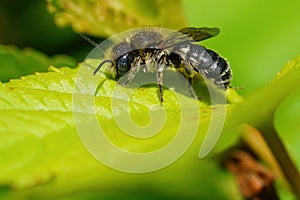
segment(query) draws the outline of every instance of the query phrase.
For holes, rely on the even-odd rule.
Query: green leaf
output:
[[[196,101],[199,108],[201,118],[195,141],[185,154],[176,162],[168,167],[152,173],[139,175],[123,173],[112,169],[100,163],[85,149],[78,135],[74,115],[74,81],[78,79],[78,69],[50,67],[50,72],[27,76],[21,79],[8,82],[0,85],[0,177],[1,188],[0,194],[3,199],[50,198],[68,197],[76,191],[82,196],[92,192],[97,196],[107,194],[107,198],[113,198],[113,193],[120,188],[129,191],[125,195],[129,198],[151,192],[160,197],[167,196],[176,196],[180,199],[188,196],[192,198],[238,198],[238,193],[227,174],[220,170],[213,159],[207,159],[199,160],[197,154],[203,142],[205,134],[209,126],[212,110],[219,110],[218,106],[211,107]],[[164,106],[168,115],[166,126],[162,129],[161,134],[148,140],[134,140],[127,136],[119,129],[114,120],[111,108],[111,97],[116,86],[116,82],[102,77],[100,86],[95,97],[89,80],[84,80],[86,89],[81,91],[84,97],[94,97],[96,116],[103,129],[107,131],[109,137],[114,144],[129,151],[138,152],[148,152],[162,147],[174,136],[169,133],[177,129],[179,120],[178,110],[180,106],[171,90],[164,90],[165,101]],[[289,71],[273,81],[264,89],[253,97],[235,105],[235,109],[227,107],[231,114],[227,120],[228,125],[218,144],[223,147],[227,144],[233,145],[240,136],[226,133],[235,127],[245,122],[255,126],[268,119],[269,113],[274,112],[282,100],[297,86],[299,74],[299,64],[294,64],[294,67],[289,67]],[[136,90],[132,97],[134,101],[130,105],[132,117],[139,125],[149,124],[149,118],[146,114],[156,106],[160,105],[156,87],[144,87]],[[265,116],[258,112],[256,116],[260,121],[246,114],[253,110],[253,106],[262,106]],[[190,124],[194,119],[194,111],[188,111],[187,116]],[[187,104],[195,101],[183,95],[179,94]],[[286,88],[280,93],[270,93],[280,86]],[[237,96],[232,90],[228,95],[234,100]],[[230,182],[224,189],[223,181]],[[269,102],[265,108],[262,99]],[[112,152],[111,158],[118,160]],[[179,191],[177,185],[182,185]],[[100,77],[89,76],[95,79]],[[134,90],[129,87],[125,90]],[[216,185],[222,184],[222,188]],[[83,104],[82,108],[88,105]],[[214,178],[209,174],[214,174]],[[122,96],[121,101],[125,100]]]
[[[70,0],[48,0],[48,10],[54,14],[55,21],[58,25],[63,27],[66,26],[71,25],[74,30],[79,33],[87,33],[95,36],[106,37],[129,29],[150,26],[163,26],[166,28],[173,28],[177,30],[185,25],[185,19],[182,10],[180,0],[148,1],[129,0],[121,1],[106,1],[102,0],[98,1],[92,0],[86,0],[82,1],[76,0],[68,1]]]
[[[162,200],[164,196],[182,198],[194,198],[198,197],[224,199],[239,196],[233,183],[226,173],[218,168],[212,160],[200,160],[196,157],[203,139],[204,133],[210,118],[210,108],[202,105],[201,113],[202,117],[199,134],[191,147],[183,157],[169,167],[147,174],[130,174],[117,171],[102,164],[90,155],[82,144],[78,136],[73,116],[72,100],[74,84],[78,69],[62,68],[56,68],[52,67],[50,72],[27,76],[19,80],[13,80],[0,86],[0,157],[0,182],[3,189],[0,192],[1,199],[45,199],[62,198],[76,199],[69,195],[76,193],[80,196],[88,198],[90,192],[108,199],[116,196],[115,192],[120,189],[128,191],[123,196],[130,198],[137,196],[146,197],[148,192]],[[134,152],[144,152],[159,148],[172,138],[167,129],[173,130],[178,119],[177,105],[174,96],[171,91],[165,90],[164,95],[166,99],[166,109],[169,115],[166,128],[162,130],[163,134],[139,143],[131,139],[118,129],[112,117],[110,96],[112,88],[116,86],[116,81],[106,79],[99,89],[96,99],[96,114],[102,128],[108,130],[108,135],[116,145]],[[132,96],[138,101],[139,97],[144,97],[140,102],[135,102],[131,105],[133,118],[138,119],[138,123],[146,123],[148,118],[141,119],[141,112],[145,113],[152,109],[154,103],[159,103],[156,86],[147,88],[141,88]],[[229,182],[225,186],[219,187],[223,181]],[[210,193],[213,187],[214,192]],[[210,174],[215,174],[212,178]]]
[[[35,72],[41,72],[46,71],[50,65],[58,67],[62,66],[66,66],[73,67],[77,65],[74,59],[70,57],[62,55],[57,55],[51,58],[47,57],[46,55],[35,50],[29,48],[22,50],[18,49],[17,47],[0,45],[0,58],[1,62],[0,73],[0,81],[6,82],[10,79],[16,78],[20,78],[22,76],[31,74]]]

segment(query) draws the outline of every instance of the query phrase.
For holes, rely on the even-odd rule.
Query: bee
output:
[[[162,86],[164,69],[172,68],[181,73],[192,86],[192,81],[195,75],[199,75],[210,81],[216,86],[224,90],[229,86],[232,78],[232,73],[229,63],[216,52],[198,44],[197,42],[213,37],[219,34],[219,28],[208,28],[204,27],[200,28],[187,27],[170,33],[166,35],[154,29],[144,29],[136,33],[130,37],[112,47],[112,59],[105,60],[97,67],[93,73],[95,75],[105,63],[110,63],[110,67],[113,69],[116,80],[128,73],[127,81],[123,84],[125,85],[134,78],[135,73],[141,69],[143,72],[156,71],[157,83],[159,91],[160,101],[164,102]]]

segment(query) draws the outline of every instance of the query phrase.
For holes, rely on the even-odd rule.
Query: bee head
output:
[[[116,70],[117,78],[122,76],[130,70],[131,66],[132,59],[131,58],[128,53],[127,53],[123,55],[118,58],[116,64]]]

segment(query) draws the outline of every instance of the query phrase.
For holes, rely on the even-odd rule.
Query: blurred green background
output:
[[[300,11],[300,0],[290,0],[285,2],[266,0],[257,0],[247,1],[229,0],[225,1],[221,0],[210,1],[198,0],[183,0],[182,5],[187,21],[187,26],[201,27],[205,26],[212,27],[220,27],[221,33],[216,37],[202,42],[203,45],[218,52],[229,61],[232,67],[234,78],[232,84],[234,86],[242,86],[246,89],[237,91],[247,98],[251,94],[269,82],[284,65],[287,62],[300,54]],[[77,62],[82,61],[85,57],[94,47],[85,41],[69,27],[61,28],[55,25],[52,15],[48,12],[45,1],[31,0],[18,1],[18,3],[7,0],[0,0],[0,44],[13,45],[22,48],[31,47],[50,56],[58,54],[64,54],[74,57]],[[285,101],[276,113],[276,125],[282,138],[290,151],[295,152],[300,152],[299,138],[300,122],[300,88],[289,97]],[[102,38],[94,38],[99,42]],[[0,71],[11,70],[8,68]],[[165,5],[165,9],[168,9],[168,5]],[[5,77],[9,79],[14,77]],[[299,169],[300,163],[297,163]],[[43,71],[44,69],[36,71]]]

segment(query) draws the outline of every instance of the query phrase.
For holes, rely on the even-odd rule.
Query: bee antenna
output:
[[[106,62],[107,64],[107,62],[112,64],[114,62],[111,60],[104,60],[104,61],[100,63],[98,67],[97,67],[93,73],[94,76],[101,68]]]
[[[96,47],[99,45],[85,34],[82,33],[78,35],[82,36],[81,37],[91,44]]]
[[[82,33],[78,35],[80,35],[80,36],[92,45],[101,50],[102,51],[106,51],[100,47],[99,44],[98,44],[85,34]]]

